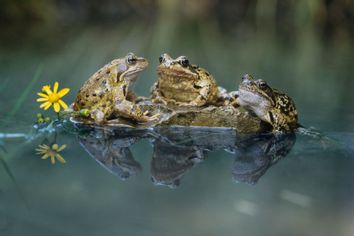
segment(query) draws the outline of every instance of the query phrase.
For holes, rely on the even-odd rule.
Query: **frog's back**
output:
[[[292,99],[284,93],[274,89],[273,91],[274,91],[276,99],[276,103],[275,105],[273,114],[275,114],[273,119],[277,119],[279,120],[275,123],[279,123],[279,127],[284,126],[285,131],[286,130],[291,130],[298,127],[298,114],[294,103]]]
[[[208,87],[209,92],[207,94],[207,103],[211,103],[217,100],[217,93],[218,91],[216,82],[212,75],[204,69],[193,65],[193,69],[194,68],[198,74],[198,81],[193,80],[187,77],[173,77],[173,76],[165,78],[159,82],[159,89],[163,92],[163,96],[168,99],[173,99],[177,101],[184,102],[189,102],[198,98],[200,94],[201,89]]]
[[[108,100],[105,97],[109,96],[109,81],[114,73],[111,73],[112,66],[116,65],[118,59],[116,59],[106,65],[96,72],[87,80],[79,91],[74,104],[74,110],[89,109],[93,107],[103,100]]]

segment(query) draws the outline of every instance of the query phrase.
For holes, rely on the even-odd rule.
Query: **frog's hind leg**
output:
[[[135,120],[139,122],[146,122],[155,120],[159,117],[155,116],[150,116],[152,117],[147,116],[147,112],[142,111],[139,105],[136,104],[127,100],[119,100],[121,101],[117,101],[115,105],[115,111],[121,116],[126,118]]]
[[[202,106],[206,104],[213,96],[213,91],[211,87],[213,85],[208,81],[201,81],[197,83],[196,82],[195,87],[200,87],[199,95],[194,100],[190,102],[190,105],[195,106]],[[215,95],[217,95],[216,93]]]
[[[91,117],[95,122],[95,123],[99,124],[104,122],[105,120],[105,115],[103,111],[98,109],[94,109],[93,112],[92,110],[90,115]]]

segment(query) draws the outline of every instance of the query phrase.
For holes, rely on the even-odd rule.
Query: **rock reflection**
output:
[[[153,147],[153,151],[150,169],[152,182],[156,185],[163,185],[172,188],[179,186],[182,177],[187,173],[198,163],[206,159],[208,152],[216,150],[224,150],[232,153],[235,158],[232,167],[232,176],[235,181],[250,184],[255,184],[265,173],[271,166],[287,155],[293,146],[296,139],[295,135],[279,135],[267,134],[239,135],[232,129],[217,128],[175,127],[148,129],[114,128],[106,129],[96,127],[88,129],[84,132],[80,132],[79,137],[79,142],[90,155],[94,159],[108,170],[122,179],[126,179],[131,176],[139,174],[143,168],[134,158],[129,148],[137,141],[141,139],[148,139]]]

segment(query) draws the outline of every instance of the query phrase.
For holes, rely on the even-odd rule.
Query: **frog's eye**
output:
[[[267,86],[266,82],[261,80],[258,82],[259,87],[262,89],[266,88]]]
[[[162,54],[159,58],[159,63],[163,63],[165,60]]]
[[[131,54],[127,56],[127,63],[130,64],[135,64],[137,60],[137,57],[134,55]]]
[[[186,57],[182,57],[180,60],[180,64],[184,67],[187,67],[189,65],[189,61]]]

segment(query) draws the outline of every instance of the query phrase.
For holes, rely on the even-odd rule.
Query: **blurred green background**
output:
[[[54,166],[35,155],[34,149],[39,142],[25,143],[20,140],[0,140],[7,155],[6,161],[16,181],[2,168],[0,174],[0,235],[197,235],[322,235],[353,235],[353,170],[354,92],[354,1],[348,0],[249,0],[234,1],[208,0],[135,0],[125,1],[103,0],[99,1],[79,0],[0,0],[0,133],[27,132],[34,122],[39,111],[36,92],[40,91],[43,85],[59,81],[61,87],[69,87],[72,91],[63,99],[70,104],[85,80],[106,63],[131,51],[150,60],[150,67],[140,75],[134,90],[140,95],[149,95],[150,88],[157,78],[155,70],[159,55],[166,52],[174,56],[187,55],[191,62],[207,69],[220,85],[230,90],[235,90],[243,74],[248,73],[268,81],[270,85],[288,93],[296,103],[301,123],[334,135],[345,144],[330,151],[309,143],[300,136],[291,153],[266,173],[256,186],[232,183],[231,171],[234,155],[220,151],[210,153],[207,159],[185,176],[180,187],[174,190],[153,186],[150,180],[149,164],[153,149],[146,139],[131,147],[133,155],[143,165],[143,173],[124,182],[97,165],[80,146],[75,136],[69,133],[58,135],[58,144],[69,144],[63,154],[68,164]],[[305,205],[296,205],[282,196],[290,193],[308,200]],[[54,116],[51,110],[45,114]],[[29,207],[25,207],[24,198]]]

